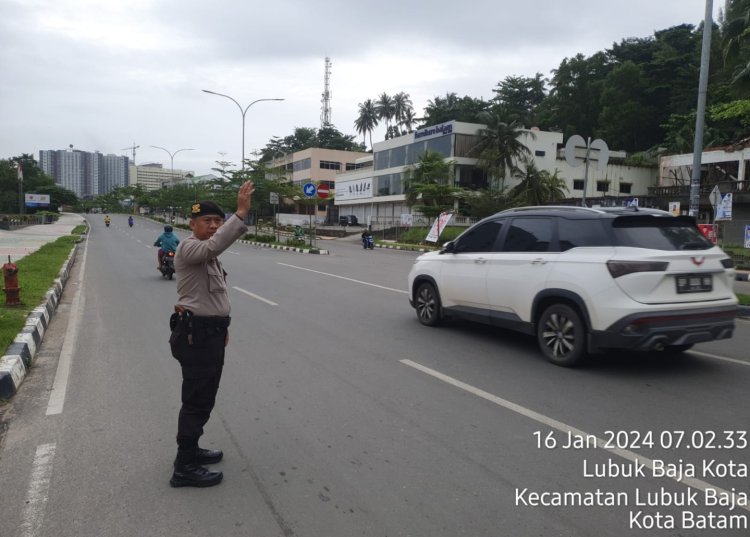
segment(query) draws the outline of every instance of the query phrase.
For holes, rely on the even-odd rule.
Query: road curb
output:
[[[0,357],[0,399],[8,399],[16,394],[32,363],[52,318],[55,313],[74,262],[78,244],[75,244],[61,269],[53,285],[46,294],[41,304],[30,313],[27,317],[25,326],[6,350],[6,354]]]
[[[255,246],[294,252],[299,253],[311,254],[324,255],[329,255],[329,251],[322,249],[307,249],[295,247],[275,245],[271,244],[253,241],[243,240],[239,240],[238,242]]]
[[[744,306],[740,305],[739,307],[738,305],[738,317],[750,319],[750,306]]]

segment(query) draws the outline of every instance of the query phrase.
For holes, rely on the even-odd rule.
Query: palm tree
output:
[[[375,103],[376,108],[379,120],[384,120],[386,127],[386,138],[388,137],[390,122],[394,117],[394,103],[393,98],[386,93],[384,91],[378,98]]]
[[[510,190],[510,194],[514,201],[519,205],[542,205],[546,203],[557,201],[566,198],[565,193],[568,189],[563,179],[558,176],[558,170],[551,174],[546,170],[539,170],[531,159],[525,159],[525,171],[518,175],[521,179],[520,183]]]
[[[372,147],[372,132],[379,122],[377,107],[371,99],[367,99],[364,103],[359,103],[359,114],[354,124],[357,132],[363,134],[363,143],[365,143],[365,135],[369,133],[371,149]]]
[[[725,66],[729,66],[739,64],[734,74],[733,82],[747,83],[750,78],[750,62],[747,53],[747,45],[750,40],[750,3],[746,0],[733,2],[730,6],[730,13],[727,14],[730,18],[725,25],[723,43],[722,42]]]
[[[406,128],[406,133],[412,133],[414,125],[418,120],[412,108],[406,110],[403,117],[401,121],[401,125]]]
[[[505,122],[497,112],[482,112],[476,117],[487,126],[480,131],[480,139],[472,152],[479,160],[479,166],[485,170],[491,178],[500,180],[500,184],[493,186],[503,189],[506,177],[516,175],[519,169],[515,163],[519,159],[532,156],[530,150],[520,140],[521,136],[528,135],[535,139],[534,133],[525,130],[514,122]]]
[[[413,114],[413,104],[408,94],[402,91],[394,95],[392,99],[393,103],[393,108],[394,118],[397,124],[397,129],[400,135],[400,129],[399,127],[403,125],[407,113]]]
[[[453,179],[454,161],[445,161],[441,154],[435,151],[427,150],[420,156],[418,161],[407,173],[407,178],[405,182],[405,203],[410,207],[415,207],[423,214],[429,218],[436,217],[442,212],[453,208],[456,199],[463,194],[464,190],[454,185]]]
[[[424,110],[424,117],[422,123],[424,125],[434,125],[455,119],[455,111],[459,103],[459,99],[455,91],[447,94],[444,98],[436,96],[434,100],[428,100],[428,103]]]

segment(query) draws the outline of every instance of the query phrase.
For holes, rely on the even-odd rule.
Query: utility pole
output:
[[[689,215],[697,218],[699,214],[700,204],[701,166],[703,147],[704,124],[708,78],[712,25],[712,0],[706,0],[702,45],[697,110],[695,128],[694,148],[690,192]]]

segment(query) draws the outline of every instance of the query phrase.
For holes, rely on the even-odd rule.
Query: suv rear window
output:
[[[611,246],[610,241],[607,235],[600,219],[576,219],[558,218],[558,232],[560,251],[565,251],[577,247],[588,247]]]
[[[614,245],[663,250],[706,250],[713,247],[712,242],[707,239],[694,224],[692,219],[680,217],[623,216],[613,219],[612,228],[614,239]]]

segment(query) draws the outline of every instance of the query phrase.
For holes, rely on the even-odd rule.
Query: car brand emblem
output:
[[[705,260],[705,257],[703,256],[701,257],[692,257],[690,258],[694,265],[698,266],[702,265]]]

